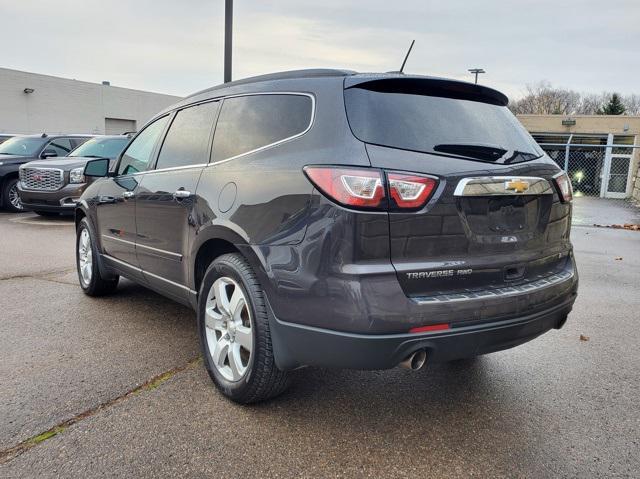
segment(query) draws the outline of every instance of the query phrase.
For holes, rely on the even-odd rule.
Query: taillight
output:
[[[385,199],[385,194],[380,170],[371,169],[349,169],[330,167],[305,167],[304,171],[315,186],[332,199],[344,205],[356,207],[374,208],[382,207]]]
[[[564,202],[568,202],[572,201],[573,194],[572,185],[567,173],[563,171],[553,177],[556,184],[562,201]]]
[[[390,194],[396,205],[400,208],[417,208],[423,206],[434,191],[437,181],[432,178],[396,173],[388,173],[388,178]]]
[[[394,172],[385,172],[381,170],[369,168],[354,168],[307,166],[304,171],[315,186],[323,193],[331,199],[345,206],[384,209],[386,210],[388,206],[393,209],[415,209],[423,206],[431,196],[437,184],[437,180],[430,177]],[[388,191],[392,201],[388,202],[386,196]]]

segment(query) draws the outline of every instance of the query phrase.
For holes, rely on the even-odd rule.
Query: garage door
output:
[[[113,118],[105,118],[105,134],[109,135],[113,135],[136,131],[136,121],[134,120]]]

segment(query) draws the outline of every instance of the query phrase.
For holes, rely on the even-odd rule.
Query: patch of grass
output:
[[[145,385],[144,389],[147,390],[152,390],[157,388],[163,383],[172,377],[175,373],[176,372],[166,372],[157,377],[153,380],[147,384]]]
[[[33,445],[38,444],[57,435],[58,434],[63,432],[67,428],[63,426],[57,426],[53,428],[40,434],[29,439],[27,442]]]
[[[6,449],[0,451],[0,465],[8,462],[26,451],[51,438],[63,432],[68,428],[73,425],[121,402],[132,396],[140,393],[144,391],[154,390],[176,374],[202,362],[202,357],[198,356],[185,364],[165,372],[153,378],[147,382],[115,398],[109,400],[83,412],[57,425],[46,431],[34,436]]]

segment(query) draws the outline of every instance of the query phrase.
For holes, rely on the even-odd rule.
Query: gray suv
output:
[[[102,178],[88,186],[76,208],[78,276],[81,288],[90,296],[114,292],[121,275],[196,309],[204,364],[222,394],[240,403],[256,402],[276,395],[285,389],[291,370],[304,366],[377,369],[399,366],[417,370],[427,363],[467,358],[519,345],[564,324],[577,296],[578,279],[570,238],[572,189],[568,177],[544,153],[507,108],[507,97],[491,88],[447,79],[397,74],[363,74],[334,70],[308,70],[268,75],[230,83],[197,93],[156,116],[130,143],[111,172],[105,159],[89,161],[83,174]]]
[[[74,149],[92,137],[92,135],[49,135],[45,133],[39,135],[28,135],[12,137],[0,144],[0,206],[11,212],[25,211],[18,193],[19,167],[28,162],[38,159],[45,160],[55,157],[66,156]]]
[[[30,209],[42,216],[55,216],[66,213],[73,213],[77,201],[92,179],[83,177],[84,165],[91,159],[102,158],[113,160],[120,154],[130,139],[130,135],[106,135],[92,138],[70,152],[67,156],[34,161],[21,165],[19,169],[19,175],[20,181],[17,186],[18,192],[23,208]]]

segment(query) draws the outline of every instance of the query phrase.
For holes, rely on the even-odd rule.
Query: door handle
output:
[[[134,197],[134,192],[130,191],[126,191],[122,193],[122,197],[126,199],[129,199]]]
[[[177,200],[181,200],[187,198],[189,198],[192,194],[191,192],[183,189],[178,189],[180,190],[176,190],[173,194],[173,198]]]
[[[103,196],[101,195],[100,197],[99,195],[97,200],[98,204],[103,204],[116,203],[116,198],[112,196]]]

